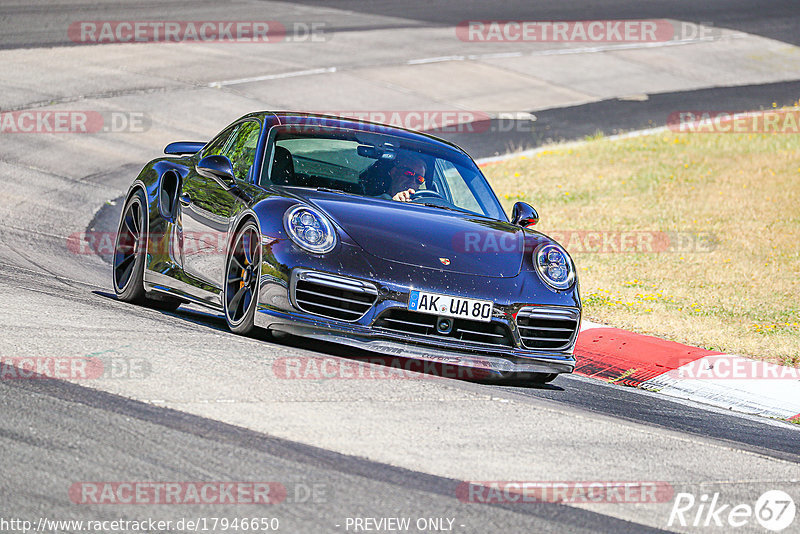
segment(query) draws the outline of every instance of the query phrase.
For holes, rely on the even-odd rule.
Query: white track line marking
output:
[[[595,53],[620,50],[640,49],[682,45],[713,41],[713,37],[697,39],[669,41],[656,43],[629,43],[625,44],[575,48],[550,49],[527,53],[518,51],[472,55],[454,55],[407,60],[406,65],[418,65],[454,61],[497,59],[527,56],[538,56],[561,55]],[[336,67],[325,67],[305,70],[243,78],[210,82],[206,86],[215,88],[256,82],[338,72]]]
[[[407,62],[408,65],[415,65],[435,63],[453,61],[463,61],[469,58],[467,56],[440,56],[442,57],[423,58],[419,59],[409,60]],[[471,57],[477,57],[476,55]]]
[[[453,61],[496,59],[527,56],[543,56],[599,53],[620,50],[643,49],[678,46],[708,42],[712,42],[719,39],[710,38],[690,39],[649,43],[629,43],[614,45],[605,45],[575,48],[561,48],[541,50],[532,52],[523,52],[519,51],[499,53],[464,55],[457,55],[423,58],[408,60],[407,65],[417,65]]]
[[[320,68],[289,72],[276,74],[272,74],[246,78],[218,81],[208,83],[208,87],[213,87],[211,88],[251,83],[255,82],[306,76],[337,72],[337,67],[329,67],[325,68]]]

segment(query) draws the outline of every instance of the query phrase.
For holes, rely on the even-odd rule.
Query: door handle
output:
[[[182,206],[188,206],[192,203],[192,199],[188,193],[184,193],[180,195],[179,200]]]

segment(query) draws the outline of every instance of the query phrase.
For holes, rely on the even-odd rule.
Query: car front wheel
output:
[[[250,334],[254,329],[254,318],[257,305],[257,297],[261,266],[261,251],[259,230],[253,221],[249,221],[237,232],[227,259],[225,283],[223,294],[224,309],[227,322],[232,332],[239,334]]]

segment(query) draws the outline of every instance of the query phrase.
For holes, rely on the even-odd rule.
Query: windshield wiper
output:
[[[424,202],[416,202],[416,204],[420,204],[426,206],[440,208],[445,210],[458,212],[461,213],[470,213],[466,210],[460,209],[459,208],[446,206],[439,204]]]
[[[452,207],[446,206],[439,204],[427,202],[411,202],[414,204],[421,205],[438,208],[450,211],[461,213],[473,213],[468,210],[462,209],[456,207]],[[354,196],[364,196],[357,193],[350,192],[338,189],[334,189],[326,187],[316,187],[315,191],[335,193]]]
[[[343,194],[350,195],[356,195],[356,193],[353,193],[338,189],[334,189],[325,187],[317,187],[316,190],[322,192],[327,192]]]

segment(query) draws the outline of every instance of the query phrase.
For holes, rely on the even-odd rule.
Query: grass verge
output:
[[[577,147],[555,146],[531,156],[515,158],[483,168],[509,213],[515,201],[525,201],[536,207],[542,220],[536,228],[559,239],[576,261],[587,319],[704,348],[800,366],[800,134],[686,134],[664,133],[618,140],[594,138]]]

